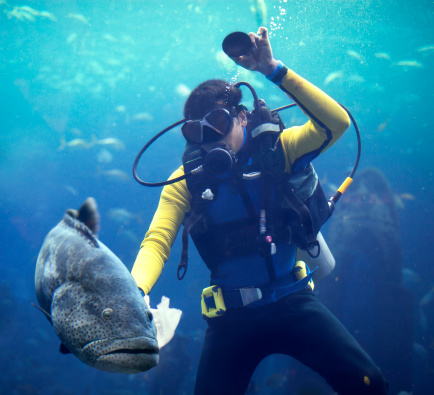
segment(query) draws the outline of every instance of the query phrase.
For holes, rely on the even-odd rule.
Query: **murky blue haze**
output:
[[[359,169],[375,167],[383,171],[398,199],[401,225],[403,264],[416,279],[412,284],[415,295],[415,351],[413,355],[413,394],[428,394],[434,370],[433,344],[426,340],[434,338],[431,316],[423,322],[417,313],[423,296],[430,305],[434,278],[432,251],[434,212],[433,168],[434,9],[433,0],[404,1],[344,0],[296,1],[199,1],[111,1],[22,1],[0,0],[0,229],[1,235],[0,322],[0,394],[191,394],[206,323],[201,319],[199,297],[202,288],[208,285],[208,274],[192,247],[189,272],[182,283],[175,278],[180,252],[179,237],[160,279],[151,294],[151,302],[157,303],[163,294],[171,298],[173,305],[184,311],[176,341],[161,353],[161,367],[133,376],[100,372],[85,365],[72,356],[58,354],[59,342],[47,320],[29,304],[34,301],[34,269],[38,251],[47,232],[60,220],[66,208],[77,208],[88,195],[96,198],[102,218],[100,237],[130,269],[158,202],[160,188],[144,188],[134,181],[130,171],[137,152],[157,131],[182,118],[182,108],[188,92],[205,79],[248,80],[272,108],[287,104],[287,98],[263,77],[237,68],[221,51],[221,41],[231,31],[256,31],[261,23],[268,27],[275,57],[344,104],[353,114],[362,133],[363,151]],[[184,145],[179,128],[158,140],[144,156],[138,171],[146,181],[163,181],[180,163]],[[316,171],[329,185],[341,183],[355,159],[356,137],[352,127],[335,147],[316,161]],[[289,374],[294,380],[303,374],[318,378],[285,358],[282,363],[265,362],[254,375],[251,391],[261,394],[300,393],[287,391]],[[306,119],[299,110],[288,110],[282,116],[287,125],[304,123]],[[251,108],[251,98],[246,90],[245,102]],[[323,384],[321,393],[331,393]],[[267,13],[258,8],[263,2]]]

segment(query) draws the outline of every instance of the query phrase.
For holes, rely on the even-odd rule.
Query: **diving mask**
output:
[[[189,120],[185,122],[181,129],[184,137],[189,143],[198,144],[213,142],[221,139],[227,135],[231,131],[233,124],[233,117],[227,109],[221,108],[212,111],[205,115],[202,120]]]

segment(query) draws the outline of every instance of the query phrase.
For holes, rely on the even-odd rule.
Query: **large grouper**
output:
[[[156,366],[159,360],[159,349],[152,312],[144,300],[127,268],[114,253],[95,237],[99,227],[99,216],[96,203],[93,198],[88,198],[78,210],[67,210],[61,222],[56,225],[45,238],[37,260],[35,276],[35,289],[40,308],[51,322],[57,335],[61,341],[60,351],[64,353],[72,353],[85,363],[100,370],[123,373],[136,373],[148,370]]]

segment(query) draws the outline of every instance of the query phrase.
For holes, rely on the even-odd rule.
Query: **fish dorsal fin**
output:
[[[79,209],[77,214],[76,219],[85,224],[91,231],[94,234],[98,233],[100,226],[100,217],[95,199],[91,197],[87,198]]]
[[[36,308],[44,314],[46,318],[50,321],[51,325],[53,325],[51,315],[46,311],[42,308],[38,306],[33,303],[31,303],[32,306]]]

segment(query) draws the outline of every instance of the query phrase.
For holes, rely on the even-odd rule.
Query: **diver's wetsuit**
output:
[[[228,309],[223,315],[209,320],[196,383],[195,394],[243,394],[247,388],[252,373],[262,359],[273,353],[282,353],[294,357],[321,374],[339,394],[387,394],[387,386],[378,368],[344,327],[316,298],[311,291],[300,289],[298,280],[291,275],[295,262],[296,245],[280,243],[277,247],[277,252],[273,257],[273,268],[276,278],[288,282],[286,296],[277,299],[271,294],[256,302],[244,307]],[[294,174],[306,168],[312,160],[332,145],[344,132],[349,124],[348,116],[337,103],[323,92],[282,65],[278,73],[273,73],[272,80],[296,102],[310,119],[305,125],[288,128],[281,133],[280,140],[285,159],[285,171],[289,174]],[[149,292],[159,277],[185,215],[191,209],[191,195],[184,180],[164,187],[157,210],[144,240],[133,268],[132,274],[138,285],[145,293]],[[246,256],[223,259],[211,270],[211,283],[227,290],[249,287],[263,287],[272,284],[262,257],[254,253]],[[228,221],[233,217],[240,216],[240,195],[222,193],[219,185],[219,198],[211,203],[208,210],[215,220]],[[182,166],[170,178],[174,178],[183,174]],[[253,201],[255,197],[255,188],[251,187],[249,191]],[[226,201],[220,196],[225,196],[232,201]]]

